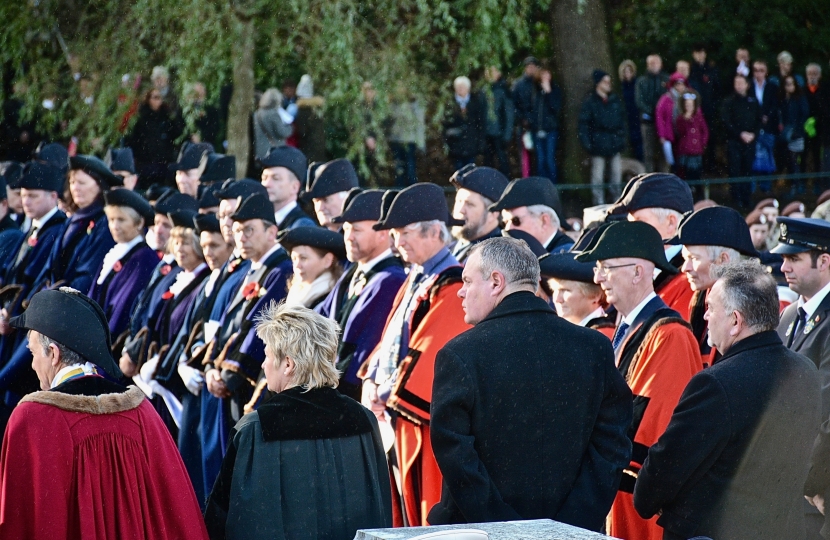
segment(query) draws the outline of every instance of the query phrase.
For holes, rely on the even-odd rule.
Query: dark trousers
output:
[[[407,143],[391,142],[390,146],[395,163],[396,185],[399,187],[406,187],[417,182],[417,175],[416,171],[417,163],[416,159],[417,155],[417,149],[415,143]]]
[[[555,160],[557,137],[557,132],[547,132],[544,137],[540,137],[534,134],[534,145],[536,150],[537,162],[537,175],[543,177],[550,179],[554,184],[557,183],[557,170]]]
[[[486,151],[484,157],[484,165],[490,167],[496,168],[510,179],[510,164],[507,156],[506,149],[507,142],[496,136],[486,136]],[[495,164],[496,158],[498,161],[498,168]]]
[[[752,174],[752,166],[755,155],[755,142],[746,144],[739,140],[729,140],[727,146],[727,150],[729,177],[733,178],[749,176]],[[730,185],[730,190],[734,204],[743,208],[748,208],[750,204],[751,185],[747,182]]]
[[[182,399],[182,414],[178,440],[178,446],[186,469],[190,478],[200,506],[203,510],[207,495],[204,484],[204,475],[202,465],[202,453],[201,442],[202,436],[200,427],[201,409],[201,398],[186,390]],[[202,392],[207,392],[206,386],[202,388]]]

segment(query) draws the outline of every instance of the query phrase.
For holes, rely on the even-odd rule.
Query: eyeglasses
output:
[[[611,266],[604,266],[598,263],[593,269],[594,273],[599,275],[605,278],[609,275],[610,270],[621,268],[625,267],[636,266],[637,263],[633,263]]]

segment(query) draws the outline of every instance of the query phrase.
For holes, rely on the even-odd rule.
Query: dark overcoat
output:
[[[818,429],[820,404],[818,372],[808,359],[787,349],[774,331],[766,331],[741,340],[729,348],[717,364],[696,374],[689,382],[673,414],[667,430],[651,449],[637,480],[634,493],[635,509],[646,519],[662,511],[657,523],[678,539],[699,536],[720,538],[803,538],[802,493],[810,454]]]
[[[439,351],[436,361],[431,418],[432,447],[444,478],[441,501],[434,506],[428,517],[430,524],[467,523],[547,518],[594,530],[601,529],[615,496],[624,467],[629,463],[632,445],[626,434],[632,419],[632,394],[616,367],[610,341],[599,332],[576,326],[560,318],[545,302],[527,291],[508,295],[482,322],[455,338]]]

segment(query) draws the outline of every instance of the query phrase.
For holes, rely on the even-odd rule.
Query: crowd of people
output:
[[[487,71],[493,90],[479,103],[468,78],[458,77],[446,127],[455,133],[453,200],[435,182],[400,181],[402,189],[366,189],[351,161],[308,155],[288,141],[299,133],[279,126],[316,113],[311,79],[301,79],[294,104],[274,89],[264,92],[255,120],[258,179],[238,178],[236,160],[204,141],[186,141],[174,161],[143,169],[133,148],[112,148],[102,160],[53,143],[40,145],[24,162],[6,161],[0,170],[0,425],[4,433],[0,467],[0,537],[237,538],[352,538],[358,529],[548,518],[628,540],[711,538],[821,538],[830,479],[830,220],[830,190],[810,212],[801,201],[762,200],[748,215],[696,195],[685,180],[706,162],[707,90],[691,91],[694,67],[661,80],[659,58],[649,57],[649,74],[636,81],[635,100],[654,108],[653,126],[637,117],[643,150],[657,170],[632,177],[609,204],[604,204],[603,169],[619,170],[620,152],[635,132],[606,72],[594,72],[595,91],[582,108],[580,137],[592,156],[596,205],[585,209],[578,228],[566,219],[556,184],[556,119],[562,96],[535,58],[526,60],[526,77],[509,90],[495,68]],[[509,180],[505,147],[513,132],[487,127],[486,152],[500,168],[476,165],[468,119],[498,103],[505,116],[525,121],[541,175]],[[405,172],[419,142],[423,111],[401,90],[398,150]],[[758,104],[739,92],[719,107],[740,116]],[[748,59],[738,66],[734,89],[746,83]],[[175,175],[175,188],[147,179]],[[631,81],[636,68],[629,62],[620,69]],[[172,99],[155,85],[149,98]],[[610,110],[622,123],[615,127],[606,121]]]

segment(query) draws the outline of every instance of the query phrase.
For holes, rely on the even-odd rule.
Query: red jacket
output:
[[[685,116],[678,116],[675,121],[675,131],[676,135],[675,144],[677,155],[696,156],[702,155],[708,143],[709,137],[709,130],[705,120],[700,109],[698,109],[691,119],[686,119]]]

